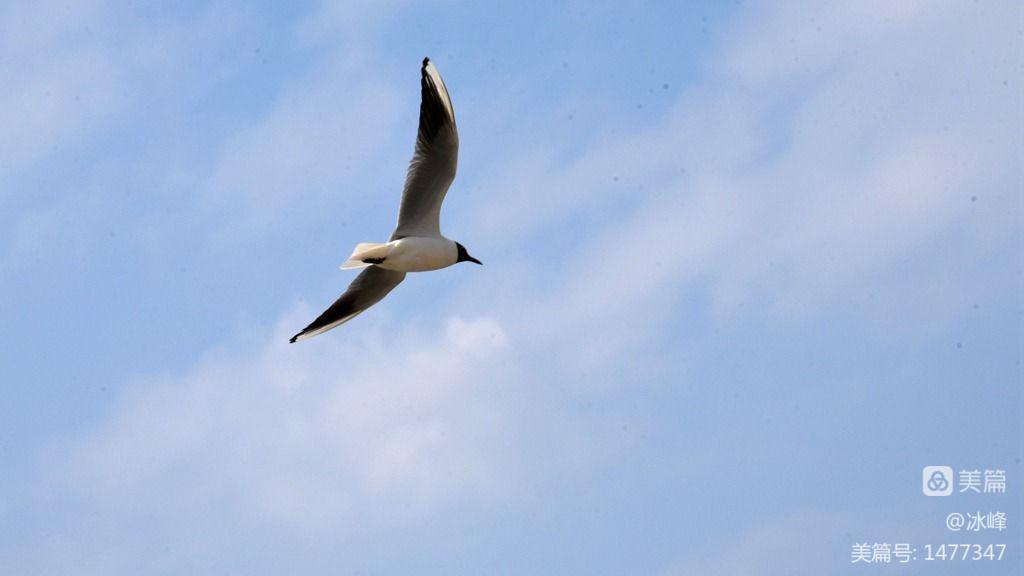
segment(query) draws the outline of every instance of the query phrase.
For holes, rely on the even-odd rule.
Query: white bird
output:
[[[439,224],[441,205],[456,173],[459,141],[452,104],[446,87],[435,66],[425,57],[421,70],[421,101],[418,134],[414,154],[408,169],[396,227],[387,243],[359,243],[341,269],[365,268],[335,302],[309,325],[290,339],[292,343],[323,333],[353,318],[381,300],[405,278],[406,273],[441,269],[460,262],[482,263],[468,254],[464,246],[441,235]]]

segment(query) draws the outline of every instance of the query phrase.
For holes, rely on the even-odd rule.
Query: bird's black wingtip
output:
[[[430,63],[430,61],[429,57],[424,57],[423,61],[422,62],[422,66],[425,70],[426,66]]]
[[[289,343],[295,343],[300,335],[302,334],[300,333],[301,334],[296,334],[296,335],[290,338]]]

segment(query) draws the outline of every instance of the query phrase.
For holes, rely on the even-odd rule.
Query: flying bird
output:
[[[429,58],[424,58],[421,69],[421,101],[418,131],[414,154],[407,172],[396,228],[387,243],[358,243],[349,259],[341,265],[342,269],[364,269],[337,300],[310,324],[290,339],[292,343],[315,336],[345,323],[380,301],[404,279],[407,273],[441,269],[460,262],[482,263],[470,255],[464,246],[443,236],[440,232],[440,211],[446,193],[456,174],[459,141],[451,99],[439,73]]]

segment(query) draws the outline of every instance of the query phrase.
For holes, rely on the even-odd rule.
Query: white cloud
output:
[[[206,362],[181,377],[139,384],[138,392],[123,399],[102,427],[70,449],[75,490],[114,507],[126,501],[135,513],[140,502],[163,507],[193,506],[224,499],[235,502],[262,522],[306,529],[317,527],[338,528],[337,523],[356,516],[390,524],[396,517],[415,516],[450,501],[504,498],[510,462],[519,456],[501,449],[509,446],[514,428],[495,394],[508,385],[508,376],[488,368],[504,354],[509,344],[500,325],[492,319],[451,319],[437,340],[409,334],[386,340],[367,339],[343,348],[287,345],[287,332],[298,316],[294,314],[274,338],[252,354]],[[180,492],[182,481],[190,487]]]
[[[82,141],[112,119],[123,105],[124,71],[102,39],[90,32],[103,19],[103,6],[97,2],[66,3],[65,2],[7,3],[0,11],[0,48],[4,64],[0,69],[0,125],[0,176],[22,168],[51,152]]]
[[[729,32],[741,41],[726,42],[724,46],[722,68],[733,78],[744,84],[786,81],[812,71],[831,67],[846,60],[860,60],[879,44],[901,36],[906,38],[906,29],[921,25],[928,13],[947,13],[954,3],[917,0],[895,3],[871,0],[860,2],[814,2],[798,1],[781,4],[765,2],[754,3],[741,15],[739,24]],[[882,61],[865,60],[868,64],[881,65]]]
[[[735,538],[715,544],[713,549],[689,556],[662,571],[662,576],[700,574],[709,576],[742,574],[752,576],[788,576],[834,574],[849,563],[848,544],[843,541],[843,536],[851,531],[851,519],[847,516],[830,512],[805,510],[782,517],[769,520],[737,534]]]
[[[765,314],[779,323],[811,318],[833,305],[856,306],[861,316],[890,328],[913,328],[907,317],[953,318],[968,308],[955,292],[930,292],[938,300],[915,297],[905,291],[890,293],[874,283],[939,239],[963,235],[965,249],[952,253],[928,252],[960,277],[956,283],[970,282],[969,263],[1008,243],[1021,210],[1011,191],[1019,182],[1022,114],[1005,79],[1021,82],[1021,73],[1004,54],[1015,33],[1007,5],[976,7],[954,4],[862,6],[852,3],[832,5],[759,6],[736,24],[718,56],[708,64],[709,81],[685,94],[663,124],[600,141],[563,166],[544,159],[545,152],[531,151],[494,180],[500,183],[479,209],[480,238],[495,228],[515,232],[495,238],[496,247],[529,258],[538,239],[584,224],[599,231],[581,245],[570,246],[569,281],[552,290],[538,317],[558,308],[564,321],[600,324],[647,307],[663,308],[672,304],[671,290],[708,291],[720,322]],[[933,268],[910,280],[921,295],[932,285]],[[985,195],[989,206],[977,208],[971,198]],[[891,309],[905,307],[908,316],[896,319]]]
[[[295,27],[298,36],[312,42],[330,42],[341,35],[344,42],[359,43],[367,41],[369,36],[376,32],[380,25],[396,12],[410,4],[409,0],[391,0],[374,2],[369,0],[320,0],[315,3],[315,8]]]
[[[225,142],[206,189],[198,201],[204,210],[212,210],[235,226],[267,228],[280,221],[281,210],[291,207],[317,205],[327,198],[341,196],[350,201],[366,197],[373,190],[350,190],[346,182],[363,180],[393,128],[400,102],[395,90],[382,84],[357,63],[328,61],[308,77],[282,94],[271,110],[258,122]]]
[[[309,531],[352,531],[357,519],[379,527],[458,506],[495,503],[566,469],[586,475],[588,464],[615,453],[616,447],[543,400],[542,387],[579,367],[610,366],[635,373],[651,361],[642,345],[657,338],[669,310],[689,291],[707,290],[722,323],[759,311],[782,319],[812,317],[836,302],[872,306],[848,294],[848,286],[864,287],[938,237],[963,234],[967,246],[951,255],[932,253],[939,266],[956,267],[997,250],[1012,232],[1020,210],[1003,188],[1020,180],[1020,167],[1012,162],[1022,118],[1002,77],[1019,82],[1020,72],[1001,63],[999,40],[1013,34],[1013,19],[949,7],[883,6],[869,13],[858,8],[761,11],[756,21],[741,21],[710,69],[708,82],[687,92],[661,124],[595,143],[565,166],[535,151],[500,156],[510,170],[498,175],[479,211],[479,237],[510,256],[505,275],[485,277],[468,286],[491,307],[486,316],[449,320],[443,329],[419,328],[395,336],[349,331],[301,346],[285,345],[288,329],[239,353],[222,352],[180,375],[139,382],[95,429],[68,443],[65,487],[118,523],[159,513],[170,527],[181,513],[201,517],[207,507],[225,508],[241,522]],[[353,62],[338,65],[347,81],[307,79],[286,93],[259,124],[226,144],[209,185],[217,210],[240,200],[244,226],[337,186],[345,174],[338,158],[367,159],[381,142],[372,134],[388,132],[397,99]],[[827,519],[801,516],[748,534],[734,566],[740,573],[766,550],[790,549]],[[582,221],[588,226],[568,260],[537,260],[537,239],[559,239],[559,229]],[[356,150],[336,137],[345,131],[369,136]],[[915,296],[933,280],[927,273],[907,281]],[[309,318],[305,309],[279,322],[291,329]],[[991,206],[968,212],[973,194],[985,195]],[[840,29],[819,39],[815,23]],[[913,305],[906,292],[890,296]],[[967,45],[974,55],[955,55]],[[904,319],[882,318],[891,327]]]

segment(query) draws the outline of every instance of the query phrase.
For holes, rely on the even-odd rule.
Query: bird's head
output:
[[[480,261],[470,255],[469,254],[464,246],[460,243],[456,242],[457,250],[457,262],[469,261],[479,265],[483,265]]]

